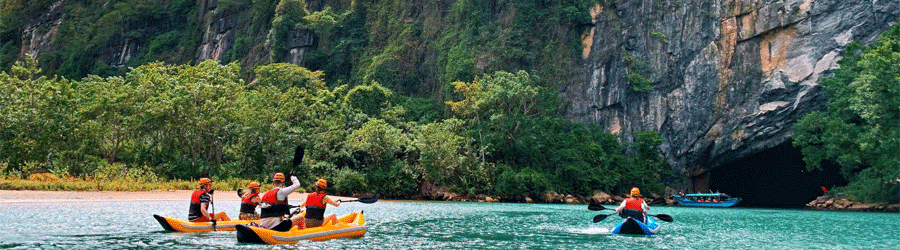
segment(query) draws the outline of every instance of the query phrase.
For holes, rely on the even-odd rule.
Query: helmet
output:
[[[640,196],[640,191],[637,187],[633,187],[630,192],[632,196]]]
[[[316,185],[317,186],[323,188],[327,188],[327,181],[325,179],[321,178],[317,180]]]
[[[199,183],[201,186],[207,184],[211,184],[211,179],[203,177],[205,178],[199,178]]]
[[[284,181],[285,179],[285,175],[282,173],[276,173],[273,178],[273,181]]]
[[[250,189],[256,188],[260,188],[260,184],[256,182],[252,182],[248,184],[248,188],[252,188]]]

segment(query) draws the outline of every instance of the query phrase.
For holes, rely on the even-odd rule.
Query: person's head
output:
[[[199,181],[200,189],[205,190],[210,190],[211,188],[211,179],[205,177],[200,179]]]
[[[640,190],[636,187],[633,187],[630,192],[630,195],[633,197],[637,198],[641,196],[640,194]]]
[[[259,193],[260,191],[260,184],[256,182],[252,182],[248,184],[248,187],[252,193]]]
[[[324,192],[328,185],[326,180],[322,178],[321,178],[317,180],[315,190],[316,188],[316,192]]]
[[[283,187],[285,179],[285,177],[283,173],[275,173],[273,177],[273,185],[277,187]]]

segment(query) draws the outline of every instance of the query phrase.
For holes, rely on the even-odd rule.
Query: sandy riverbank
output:
[[[22,191],[14,190],[0,190],[0,203],[24,203],[47,202],[75,202],[122,201],[185,201],[189,200],[193,190],[174,190],[136,191],[132,192],[118,191],[40,191],[26,190]],[[240,200],[235,191],[215,191],[214,200]],[[293,202],[302,203],[306,197],[306,193],[295,193],[290,194],[288,199]],[[354,199],[351,197],[346,197],[334,196],[338,199],[345,200]]]

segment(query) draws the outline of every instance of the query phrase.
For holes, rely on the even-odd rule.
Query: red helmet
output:
[[[285,175],[282,173],[276,173],[273,178],[273,181],[284,181],[285,179]]]
[[[248,184],[248,188],[252,188],[250,189],[256,188],[256,189],[260,188],[260,184],[256,182],[252,182]]]
[[[327,184],[328,185],[326,180],[322,178],[321,178],[317,180],[316,185],[317,186],[324,189],[327,188]]]
[[[207,184],[211,184],[211,179],[203,177],[205,178],[199,178],[199,183],[201,186]]]

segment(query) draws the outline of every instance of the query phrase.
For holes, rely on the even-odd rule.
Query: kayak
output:
[[[653,218],[648,216],[646,224],[642,222],[629,217],[616,225],[616,226],[612,233],[615,234],[622,234],[645,235],[652,235],[656,234],[659,230],[659,225]]]
[[[278,231],[246,225],[238,225],[235,227],[237,231],[237,241],[244,243],[273,244],[293,244],[302,240],[317,241],[323,241],[333,239],[362,237],[366,231],[365,220],[362,212],[357,213],[355,212],[337,218],[338,223],[332,224],[326,224],[320,227],[301,229],[297,227],[292,227],[289,231],[285,232]]]
[[[163,228],[168,231],[183,232],[200,232],[215,231],[211,222],[191,222],[184,220],[166,217],[154,214],[154,218],[158,221]],[[244,225],[253,222],[259,223],[259,220],[230,220],[228,221],[219,221],[216,223],[215,230],[220,231],[234,231],[236,225]]]

